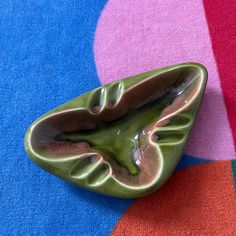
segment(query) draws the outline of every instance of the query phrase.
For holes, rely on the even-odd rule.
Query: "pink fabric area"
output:
[[[119,0],[121,1],[109,0],[98,23],[95,39],[95,43],[94,47],[97,69],[100,79],[103,84],[122,78],[156,68],[179,63],[192,61],[201,63],[207,67],[209,74],[209,78],[207,90],[194,128],[185,152],[193,156],[215,160],[220,159],[233,159],[235,156],[232,135],[228,120],[221,89],[215,60],[213,54],[211,42],[206,21],[202,2],[194,0],[189,1],[163,0],[141,0],[137,1],[133,0]]]

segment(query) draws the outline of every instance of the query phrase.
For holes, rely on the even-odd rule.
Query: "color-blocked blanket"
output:
[[[36,1],[26,0],[1,0],[0,5],[0,128],[2,136],[0,142],[0,235],[136,235],[236,235],[236,198],[235,194],[236,164],[236,81],[236,1],[228,1],[138,0],[107,0]],[[87,191],[59,179],[47,173],[33,164],[24,152],[23,139],[28,126],[43,113],[89,90],[112,81],[156,68],[189,61],[199,62],[207,67],[209,74],[207,89],[194,129],[182,159],[173,175],[162,189],[149,196],[136,200],[126,200],[108,197]]]

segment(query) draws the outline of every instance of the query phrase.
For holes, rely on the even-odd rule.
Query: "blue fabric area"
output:
[[[92,193],[69,184],[47,173],[33,164],[27,157],[24,151],[23,143],[24,135],[28,126],[39,116],[51,109],[99,85],[93,57],[93,39],[97,21],[106,1],[102,0],[62,0],[58,1],[42,0],[30,0],[26,1],[20,0],[0,0],[0,102],[0,122],[1,126],[0,153],[0,235],[108,235],[119,218],[131,201],[111,198]]]
[[[177,167],[176,166],[176,170],[182,170],[188,167],[205,163],[207,163],[211,162],[210,160],[198,158],[190,156],[191,155],[184,154],[181,159]]]
[[[181,159],[178,165],[177,164],[176,170],[181,170],[186,168],[189,167],[200,164],[207,163],[211,162],[211,161],[206,159],[196,158],[186,154],[184,154]]]
[[[234,186],[236,191],[236,160],[233,160],[231,161],[232,165],[232,172],[234,180]]]
[[[99,86],[93,55],[93,39],[97,21],[106,1],[102,0],[62,0],[58,1],[46,0],[6,0],[1,0],[0,5],[0,105],[0,127],[1,131],[0,150],[0,235],[108,235],[118,220],[132,200],[124,200],[107,197],[92,193],[67,183],[47,173],[34,165],[26,156],[23,145],[24,135],[28,126],[38,117],[49,110],[89,90]],[[179,167],[189,166],[189,157],[183,159]],[[195,160],[190,162],[196,164]]]

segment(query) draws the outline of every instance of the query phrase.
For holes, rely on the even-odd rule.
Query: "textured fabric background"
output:
[[[0,7],[0,157],[0,235],[132,235],[236,235],[236,203],[233,173],[236,175],[235,149],[236,137],[236,1],[164,0],[108,0],[69,0],[0,0]],[[125,200],[102,196],[85,190],[65,182],[47,173],[33,164],[24,152],[23,140],[27,127],[38,117],[49,110],[77,96],[102,84],[147,70],[186,61],[195,61],[204,64],[209,72],[209,80],[202,107],[185,153],[175,173],[160,191],[139,200]]]

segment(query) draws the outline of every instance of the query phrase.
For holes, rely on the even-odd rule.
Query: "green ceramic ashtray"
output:
[[[180,159],[205,90],[207,78],[207,71],[202,65],[195,63],[184,63],[147,72],[102,86],[78,97],[45,114],[34,122],[28,130],[25,139],[25,146],[27,153],[36,164],[51,173],[80,186],[103,194],[126,198],[140,197],[151,193],[161,187],[167,180],[174,170]]]

